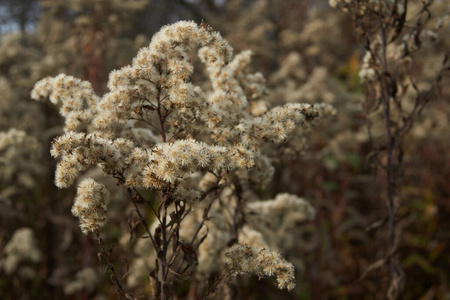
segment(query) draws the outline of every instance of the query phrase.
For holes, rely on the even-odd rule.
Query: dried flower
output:
[[[19,273],[23,266],[19,266],[24,262],[28,262],[36,263],[41,261],[42,255],[40,251],[37,247],[37,243],[35,238],[34,233],[30,228],[20,228],[15,231],[13,236],[4,249],[6,257],[0,261],[0,267],[4,270],[7,275],[11,275],[14,272],[19,268]],[[26,272],[25,274],[29,274],[31,272]],[[31,269],[26,269],[32,271]]]
[[[255,274],[260,277],[270,277],[275,276],[277,281],[277,285],[279,289],[285,289],[292,290],[295,286],[294,266],[281,257],[280,253],[276,251],[270,251],[260,247],[252,247],[248,245],[235,244],[226,251],[227,262],[231,270],[235,275],[240,274],[249,274],[247,273]]]
[[[110,198],[109,192],[104,185],[96,182],[92,178],[84,179],[80,184],[79,184],[74,204],[72,208],[72,214],[80,219],[80,228],[85,235],[89,232],[96,232],[106,224],[106,206]]]

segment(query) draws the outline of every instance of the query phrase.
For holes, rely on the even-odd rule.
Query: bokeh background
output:
[[[241,299],[385,299],[389,280],[389,269],[379,262],[386,256],[386,215],[384,173],[376,169],[371,158],[382,128],[365,99],[366,91],[359,77],[363,50],[356,41],[353,20],[342,12],[329,7],[328,1],[286,0],[164,0],[1,0],[0,5],[0,295],[2,299],[117,299],[116,291],[97,259],[98,246],[91,237],[83,235],[70,211],[75,193],[74,189],[58,190],[54,185],[55,160],[49,154],[51,140],[62,132],[63,122],[52,104],[32,102],[30,92],[35,82],[44,77],[65,73],[90,81],[99,96],[105,92],[109,72],[130,63],[140,47],[147,46],[152,36],[162,26],[180,20],[205,21],[226,38],[237,53],[250,48],[254,53],[251,70],[263,72],[270,92],[265,100],[271,106],[288,102],[327,103],[334,106],[337,114],[320,120],[307,135],[293,136],[289,142],[293,147],[281,147],[273,182],[258,193],[265,198],[273,198],[277,193],[288,192],[309,200],[316,210],[316,220],[302,224],[302,243],[285,254],[288,260],[297,260],[297,287],[291,292],[278,291],[270,279],[243,277],[238,287]],[[405,140],[402,184],[399,188],[399,223],[402,230],[399,252],[401,264],[406,276],[404,299],[450,299],[450,207],[449,194],[450,164],[450,105],[450,75],[444,73],[443,83],[417,119]],[[126,273],[126,265],[144,254],[128,246],[129,225],[123,215],[129,205],[122,191],[118,190],[109,210],[109,223],[104,229],[107,241],[114,245],[114,260],[122,274]],[[426,87],[439,70],[444,53],[450,49],[450,26],[447,22],[439,33],[440,38],[424,50],[414,64],[413,73],[419,85]],[[147,277],[127,281],[128,287],[136,296],[148,292]],[[435,0],[429,10],[435,22],[450,6],[447,0]],[[190,292],[195,282],[188,283],[176,293],[179,299],[202,299]],[[205,77],[199,72],[192,80],[200,83]],[[409,1],[412,10],[420,1]]]

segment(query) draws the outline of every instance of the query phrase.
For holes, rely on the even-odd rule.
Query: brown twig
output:
[[[108,250],[107,251],[106,246],[98,231],[95,234],[97,241],[101,248],[101,252],[99,254],[99,258],[101,263],[102,259],[106,259],[107,263],[107,268],[105,271],[105,273],[110,270],[111,274],[111,279],[112,283],[116,286],[119,296],[124,299],[134,299],[133,297],[129,295],[125,292],[117,274],[114,267],[114,264],[111,262],[110,257],[112,250],[112,249]]]

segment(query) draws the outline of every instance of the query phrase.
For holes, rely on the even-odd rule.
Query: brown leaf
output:
[[[185,260],[187,261],[189,265],[193,266],[197,266],[198,264],[198,260],[197,255],[194,248],[193,248],[191,244],[180,242],[180,247],[184,255]]]

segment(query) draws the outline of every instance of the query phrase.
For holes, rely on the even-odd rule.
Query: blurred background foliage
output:
[[[97,246],[90,237],[82,235],[75,219],[69,214],[75,190],[57,190],[53,183],[55,161],[49,156],[50,140],[62,132],[62,123],[54,107],[48,104],[31,102],[29,95],[36,80],[63,72],[90,81],[97,93],[103,94],[109,71],[130,63],[139,48],[148,44],[152,35],[163,25],[188,18],[199,23],[203,20],[222,33],[238,53],[249,48],[254,52],[253,68],[264,74],[270,89],[265,101],[271,106],[286,102],[330,103],[337,109],[336,115],[317,124],[308,134],[311,142],[304,142],[304,133],[295,136],[281,148],[273,183],[260,192],[266,199],[284,191],[310,199],[317,212],[316,218],[299,237],[306,241],[289,259],[300,258],[306,267],[297,273],[298,285],[293,292],[280,292],[264,279],[243,278],[238,287],[241,299],[384,299],[389,280],[388,271],[382,264],[386,251],[386,209],[383,190],[384,175],[374,169],[371,160],[372,144],[367,127],[370,113],[364,105],[364,90],[358,78],[361,54],[355,39],[352,20],[340,12],[329,8],[327,1],[287,0],[164,0],[2,0],[0,5],[0,295],[5,299],[116,299],[115,289],[97,260]],[[404,299],[450,299],[450,204],[449,200],[450,156],[449,116],[450,82],[447,73],[438,92],[422,113],[405,142],[405,162],[402,174],[403,184],[400,190],[400,222],[402,230],[400,257],[406,276]],[[123,212],[130,209],[118,190],[109,213],[110,224],[105,229],[105,241],[114,247],[113,258],[124,275],[127,264],[139,255],[126,239],[130,224],[123,222]],[[448,23],[441,33],[441,41],[414,62],[415,78],[425,85],[431,74],[437,70],[436,60],[450,48],[450,29]],[[31,228],[34,236],[25,245],[39,250],[39,255],[12,258],[13,241],[19,229]],[[195,282],[191,281],[179,292],[179,299],[195,299]],[[149,289],[147,277],[136,279],[139,284],[129,288],[138,296]],[[430,10],[432,18],[439,18],[448,2],[436,0]],[[24,151],[18,152],[9,148],[13,144]],[[113,188],[115,182],[104,182]],[[201,74],[193,80],[201,82]],[[11,129],[26,132],[25,136]]]

